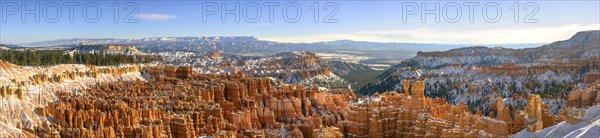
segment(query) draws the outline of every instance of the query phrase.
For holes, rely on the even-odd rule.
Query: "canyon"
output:
[[[33,75],[28,81],[36,82],[31,85],[45,85],[62,82],[53,80],[68,80],[101,75],[117,76],[128,73],[138,76],[137,80],[109,81],[86,85],[78,91],[58,90],[55,102],[48,102],[46,106],[37,106],[26,112],[21,112],[21,118],[12,120],[28,120],[17,122],[5,122],[15,124],[16,131],[8,134],[33,135],[44,137],[194,137],[200,136],[233,137],[241,136],[258,137],[287,136],[294,137],[312,136],[319,137],[379,137],[402,136],[412,137],[429,136],[451,136],[466,129],[470,132],[463,136],[508,136],[510,127],[503,121],[468,112],[465,105],[453,106],[440,99],[432,99],[424,96],[424,81],[407,82],[410,90],[403,93],[391,92],[357,99],[353,92],[347,89],[333,89],[323,90],[318,88],[284,84],[277,86],[268,78],[248,78],[241,73],[221,75],[213,74],[194,74],[189,67],[148,67],[130,66],[121,68],[91,67],[88,72],[66,73],[65,79],[48,79],[42,75]],[[533,96],[531,109],[527,108],[526,117],[541,122],[541,108],[538,96]],[[542,123],[528,121],[523,123],[522,128]],[[8,97],[19,97],[17,93],[9,93]],[[57,78],[62,78],[61,73],[56,73]],[[28,118],[29,116],[36,116],[40,118]],[[505,113],[498,115],[506,117]]]
[[[73,64],[61,64],[45,66],[17,65],[0,60],[0,137],[187,137],[348,137],[352,138],[403,137],[596,137],[600,120],[600,64],[599,49],[600,31],[585,31],[576,34],[570,39],[535,48],[515,49],[496,47],[468,47],[439,52],[417,52],[416,56],[388,69],[379,76],[378,80],[358,89],[352,85],[363,83],[346,79],[350,76],[375,70],[364,64],[326,60],[314,53],[305,51],[282,52],[264,56],[253,56],[225,53],[215,48],[201,52],[165,51],[147,53],[137,49],[142,47],[118,44],[112,45],[85,44],[66,49],[64,54],[150,55],[161,59],[144,63],[126,63],[104,66]],[[252,38],[243,39],[223,38],[203,38],[202,42],[257,42]]]
[[[2,110],[2,114],[14,118],[5,118],[4,128],[3,134],[13,136],[66,137],[193,137],[204,136],[229,137],[365,137],[505,137],[523,130],[534,132],[549,126],[544,124],[577,118],[579,114],[564,113],[558,116],[544,115],[547,111],[539,95],[532,94],[526,95],[528,103],[526,110],[518,110],[512,118],[502,100],[498,100],[494,107],[498,114],[485,116],[478,109],[475,114],[470,112],[465,104],[451,105],[443,99],[425,97],[425,82],[421,80],[404,80],[404,92],[389,92],[358,98],[350,89],[326,89],[315,86],[309,87],[299,85],[275,83],[272,79],[248,76],[240,72],[229,74],[200,74],[193,72],[191,67],[130,65],[126,66],[105,67],[64,65],[43,69],[20,67],[4,62],[1,67],[6,75],[21,71],[26,72],[45,71],[47,74],[11,78],[11,86],[3,90],[3,99],[17,101],[18,105],[10,104],[11,111]],[[37,92],[44,94],[42,103],[38,103],[36,97],[31,95],[20,96],[24,87],[47,87],[60,84],[70,87],[49,90],[43,89]],[[87,82],[84,80],[95,77],[102,81]],[[76,79],[79,83],[65,83]],[[31,84],[19,85],[29,81]],[[70,72],[71,68],[79,72]],[[21,115],[15,116],[15,112]]]

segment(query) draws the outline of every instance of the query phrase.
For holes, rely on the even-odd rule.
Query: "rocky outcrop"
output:
[[[187,79],[187,78],[191,78],[193,70],[193,68],[191,67],[177,67],[176,71],[175,71],[177,79],[178,78]]]
[[[340,132],[339,128],[335,127],[320,127],[322,128],[315,129],[312,136],[314,138],[342,138],[343,136],[344,135]]]
[[[564,121],[564,119],[559,116],[555,115],[548,110],[550,110],[547,104],[542,104],[542,116],[543,128],[545,128],[556,125],[556,124],[562,122],[560,121]]]
[[[587,74],[584,80],[584,83],[593,83],[598,80],[600,80],[600,73],[591,73]]]
[[[583,119],[584,114],[585,116],[586,110],[581,108],[568,107],[570,108],[565,108],[565,109],[561,111],[561,117],[563,117],[567,123],[569,123],[573,125],[578,123],[582,121]]]
[[[600,120],[599,122],[600,116],[600,106],[594,106],[584,110],[582,109],[577,109],[577,111],[573,110],[572,111],[578,112],[576,116],[582,119],[578,122],[574,122],[564,121],[540,131],[533,133],[525,131],[522,131],[512,136],[515,137],[573,137],[597,137],[600,130],[599,125],[600,127]],[[567,108],[562,111],[570,110],[574,108]]]
[[[210,58],[217,59],[222,58],[222,54],[218,51],[214,51],[216,52],[212,52],[208,54],[209,59]]]
[[[424,81],[420,81],[412,82],[408,80],[403,80],[402,84],[404,92],[404,94],[412,94],[413,97],[418,98],[422,98],[426,97],[424,95],[425,88],[424,87],[425,84]]]
[[[165,78],[176,78],[185,79],[190,78],[192,77],[193,69],[192,67],[176,66],[151,66],[149,67],[145,67],[141,69],[140,69],[143,74],[149,74],[149,76],[153,79],[161,80]]]
[[[600,80],[595,79],[597,80],[591,81],[590,80],[588,87],[572,91],[572,92],[568,94],[567,99],[567,105],[570,107],[590,107],[596,105],[600,105]],[[586,76],[586,80],[589,81],[588,79],[594,77],[588,77],[591,76],[595,76],[595,74],[589,74]]]
[[[507,122],[511,122],[512,120],[511,118],[509,109],[505,107],[504,103],[504,99],[502,97],[498,97],[496,100],[496,114],[495,112],[496,119],[502,121]]]
[[[526,107],[527,117],[527,130],[530,132],[535,132],[539,130],[543,129],[542,112],[541,103],[541,99],[539,95],[531,94],[527,96],[528,102]]]

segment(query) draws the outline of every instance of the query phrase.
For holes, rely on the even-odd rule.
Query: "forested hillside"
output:
[[[0,59],[17,65],[26,66],[48,66],[62,64],[86,64],[103,66],[108,65],[116,65],[124,63],[142,63],[151,61],[153,58],[145,56],[126,55],[120,54],[100,54],[92,53],[94,54],[86,53],[66,53],[65,51],[55,50],[39,50],[10,49],[6,50],[0,50]]]

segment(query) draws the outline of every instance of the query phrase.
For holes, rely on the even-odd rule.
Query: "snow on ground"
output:
[[[98,74],[95,78],[84,76],[78,76],[73,80],[67,78],[61,83],[54,83],[48,82],[41,84],[26,83],[22,84],[18,84],[12,81],[4,81],[12,79],[21,80],[28,83],[30,77],[37,74],[44,73],[49,75],[58,74],[65,72],[84,71],[89,71],[91,68],[85,65],[71,64],[66,64],[48,67],[29,67],[15,66],[10,64],[13,68],[0,67],[0,87],[18,87],[23,88],[26,93],[24,99],[19,99],[14,93],[5,97],[0,97],[0,137],[7,136],[27,137],[28,132],[19,130],[16,126],[20,125],[25,129],[29,129],[34,130],[35,127],[40,125],[48,120],[46,117],[38,115],[35,111],[36,108],[45,107],[49,102],[53,102],[57,100],[55,93],[57,91],[70,91],[78,94],[79,90],[87,88],[90,85],[94,85],[98,83],[109,83],[119,81],[125,81],[144,80],[140,72],[133,72],[116,75],[106,74]],[[96,66],[97,69],[104,68],[131,67],[133,65],[121,65],[117,66]]]
[[[583,116],[583,121],[576,124],[571,124],[565,121],[553,126],[544,129],[533,133],[529,132],[525,129],[518,133],[512,136],[518,138],[530,138],[528,137],[537,138],[547,138],[545,137],[552,138],[558,137],[579,138],[596,138],[600,137],[600,106],[594,106],[587,109],[584,118]]]

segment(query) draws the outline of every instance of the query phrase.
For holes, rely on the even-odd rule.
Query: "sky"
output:
[[[563,1],[559,0],[517,1],[500,0],[496,1],[407,1],[379,0],[371,1],[363,0],[317,1],[306,0],[296,1],[204,1],[182,0],[169,1],[165,0],[73,1],[52,1],[48,0],[38,1],[33,0],[19,1],[2,0],[0,4],[0,44],[14,44],[48,40],[78,38],[121,38],[125,39],[155,37],[214,36],[254,36],[259,39],[282,42],[311,42],[340,40],[344,39],[362,41],[463,44],[495,44],[546,43],[567,39],[577,32],[588,30],[600,30],[600,2],[596,0]]]

